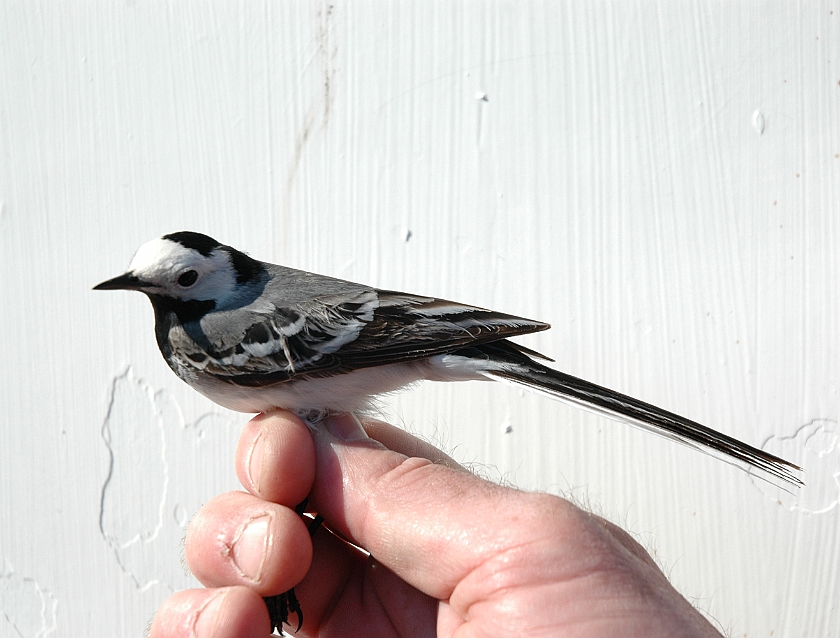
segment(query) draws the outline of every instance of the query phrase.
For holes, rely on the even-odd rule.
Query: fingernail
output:
[[[343,413],[341,414],[331,415],[324,420],[324,424],[329,432],[335,437],[346,442],[365,440],[369,438],[357,417],[351,413]]]
[[[230,558],[239,571],[242,577],[255,583],[260,582],[266,558],[267,550],[270,540],[270,531],[271,513],[266,513],[255,516],[248,521],[239,529],[230,546]]]
[[[215,635],[221,609],[228,590],[223,589],[219,591],[205,601],[203,605],[197,610],[192,626],[192,635],[196,638],[211,638]]]
[[[264,453],[264,443],[263,430],[261,429],[254,442],[249,452],[248,465],[248,477],[251,483],[252,491],[259,494],[260,480],[262,473],[262,464]]]

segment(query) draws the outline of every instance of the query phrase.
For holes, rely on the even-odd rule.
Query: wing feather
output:
[[[170,345],[183,364],[237,385],[252,386],[271,385],[300,378],[329,376],[361,368],[420,359],[470,346],[547,329],[548,324],[444,300],[360,287],[354,290],[344,290],[340,295],[319,295],[282,307],[264,303],[250,311],[246,308],[206,314],[198,324],[170,332]],[[235,317],[240,327],[231,329]],[[223,335],[214,340],[210,335]]]

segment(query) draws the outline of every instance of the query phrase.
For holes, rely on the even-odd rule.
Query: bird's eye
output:
[[[179,276],[177,281],[180,286],[185,287],[189,287],[195,283],[198,277],[197,271],[193,270],[187,270]]]

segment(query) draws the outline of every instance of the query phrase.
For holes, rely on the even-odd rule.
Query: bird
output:
[[[378,397],[420,381],[499,380],[516,384],[665,436],[762,471],[795,486],[803,483],[793,472],[801,467],[674,413],[546,366],[552,359],[514,342],[509,338],[550,329],[550,324],[442,299],[380,289],[257,260],[198,231],[180,231],[150,241],[137,249],[127,272],[94,286],[94,290],[133,290],[145,293],[154,308],[156,342],[166,362],[178,377],[217,404],[238,412],[259,413],[283,407],[314,423],[329,413],[365,412]]]
[[[150,241],[138,249],[125,273],[96,285],[94,290],[130,290],[144,292],[154,308],[156,341],[165,360],[178,377],[217,404],[239,412],[256,413],[281,408],[295,412],[313,427],[328,414],[369,411],[378,397],[423,380],[444,381],[493,380],[512,383],[643,428],[720,457],[792,486],[803,485],[797,465],[677,414],[546,366],[553,360],[509,339],[549,329],[549,324],[444,299],[380,289],[261,261],[199,232],[181,230]],[[290,603],[302,624],[302,615],[294,600]]]

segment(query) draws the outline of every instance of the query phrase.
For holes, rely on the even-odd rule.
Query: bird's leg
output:
[[[295,614],[298,619],[298,625],[295,632],[299,631],[303,624],[303,613],[293,588],[281,594],[264,598],[269,613],[271,624],[271,630],[283,634],[282,624],[288,624],[290,614]],[[293,411],[313,431],[317,428],[318,424],[330,414],[330,410],[322,409],[306,409]],[[312,537],[324,519],[317,513],[308,526],[310,537]],[[302,518],[308,504],[308,497],[296,506],[294,510]]]
[[[299,631],[303,624],[303,613],[293,588],[281,594],[263,598],[269,613],[272,633],[276,630],[280,635],[284,634],[282,624],[289,624],[289,616],[293,613],[297,616],[298,622],[295,632]],[[308,526],[309,535],[313,536],[324,519],[317,513]],[[294,510],[299,516],[303,516],[308,503],[308,497],[297,505]]]

